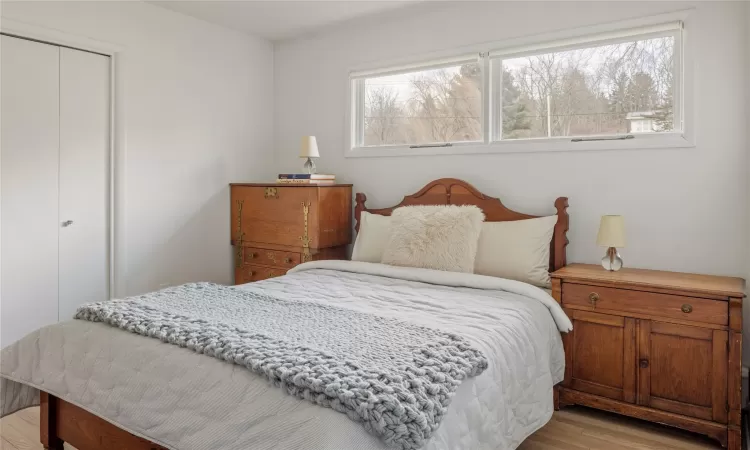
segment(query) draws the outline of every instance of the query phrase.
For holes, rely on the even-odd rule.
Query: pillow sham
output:
[[[388,242],[391,232],[391,217],[362,212],[360,218],[359,229],[352,252],[351,260],[356,261],[381,263],[383,251]]]
[[[489,222],[483,223],[475,262],[474,272],[479,274],[511,279],[524,282],[541,287],[549,288],[551,284],[549,273],[550,246],[555,226],[557,222],[557,215],[524,220],[503,222]]]
[[[437,206],[411,206],[396,208],[391,217],[391,234],[382,256],[382,263],[400,266],[425,268],[456,272],[472,273],[484,215],[481,209],[475,206],[455,206],[451,205]]]

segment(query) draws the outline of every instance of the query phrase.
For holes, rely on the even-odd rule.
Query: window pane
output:
[[[516,139],[571,136],[604,135],[671,131],[675,128],[673,115],[674,81],[674,36],[668,36],[602,46],[495,61],[493,68],[502,70],[502,139]]]
[[[364,97],[364,146],[393,145],[409,145],[482,140],[482,119],[481,69],[476,62],[462,65],[366,79]]]

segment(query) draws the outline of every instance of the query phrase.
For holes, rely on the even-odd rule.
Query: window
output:
[[[573,49],[493,59],[492,70],[498,73],[497,91],[501,91],[501,114],[497,115],[497,139],[516,139],[621,135],[631,132],[671,131],[675,129],[674,100],[676,30],[668,30],[663,35],[627,38],[618,42],[596,45],[591,44]],[[643,128],[652,122],[654,127]]]
[[[653,136],[682,133],[682,22],[673,22],[633,29],[568,38],[542,44],[509,47],[499,50],[487,48],[482,52],[421,64],[351,73],[352,121],[351,152],[376,148],[409,148],[414,149],[460,145],[493,146],[510,143],[563,141],[567,143],[594,140],[645,139]]]
[[[358,116],[359,143],[364,147],[428,145],[458,142],[483,142],[482,107],[482,69],[476,56],[467,60],[446,63],[414,69],[407,68],[384,74],[356,79],[353,84],[360,97]]]

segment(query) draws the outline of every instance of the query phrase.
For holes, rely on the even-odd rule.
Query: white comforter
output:
[[[101,324],[74,320],[38,330],[2,351],[0,373],[4,378],[42,389],[82,407],[131,432],[173,449],[383,449],[385,445],[343,414],[289,396],[247,369]],[[306,301],[322,302],[437,327],[463,335],[484,352],[491,364],[480,376],[466,380],[460,387],[441,425],[425,449],[513,449],[550,419],[552,412],[552,386],[563,379],[564,357],[559,330],[570,330],[571,324],[558,305],[540,289],[518,282],[481,276],[341,261],[321,261],[297,266],[289,275],[239,287]],[[7,403],[18,406],[24,393]]]

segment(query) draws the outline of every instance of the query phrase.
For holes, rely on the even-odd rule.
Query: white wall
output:
[[[228,182],[256,180],[272,172],[273,48],[270,43],[141,2],[5,2],[1,17],[121,46],[123,51],[117,61],[117,128],[120,145],[118,175],[117,295],[124,295],[153,290],[162,285],[201,280],[229,283],[232,279]]]
[[[301,162],[296,156],[300,135],[317,135],[321,154],[319,171],[335,173],[343,181],[355,183],[355,191],[367,193],[370,207],[390,206],[436,177],[456,177],[465,179],[487,194],[501,197],[507,206],[528,213],[551,214],[556,196],[569,196],[571,220],[568,253],[571,262],[598,262],[604,251],[594,245],[599,218],[603,214],[625,214],[629,246],[621,251],[627,266],[743,276],[748,273],[748,188],[745,181],[748,170],[743,97],[737,94],[744,91],[745,12],[742,2],[683,3],[679,2],[455,2],[424,5],[339,27],[327,32],[275,45],[275,141],[277,170],[284,171],[299,169]],[[689,30],[689,44],[695,46],[696,67],[697,147],[678,149],[486,155],[361,158],[344,158],[347,73],[353,67],[469,45],[681,10],[695,7],[694,29]]]

